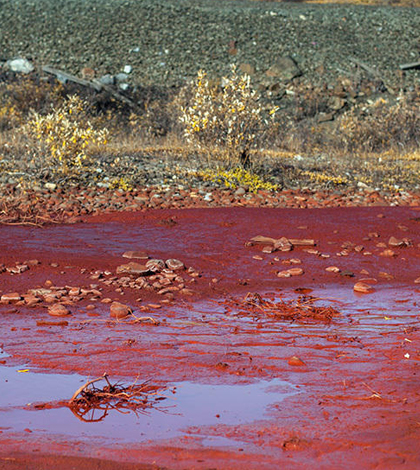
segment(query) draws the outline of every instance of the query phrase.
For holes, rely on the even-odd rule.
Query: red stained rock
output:
[[[277,274],[277,277],[284,278],[290,277],[293,276],[299,276],[304,274],[304,270],[301,268],[296,268],[290,268],[289,270],[281,271]]]
[[[356,283],[353,288],[355,292],[360,293],[366,294],[371,293],[375,290],[374,289],[371,285],[364,282],[360,282],[360,281]]]
[[[328,272],[338,273],[342,270],[336,266],[330,266],[325,269]]]
[[[416,280],[415,278],[414,283],[419,284],[420,284],[420,277],[416,278]]]
[[[127,317],[127,316],[132,314],[132,310],[130,307],[119,302],[113,302],[110,307],[110,317],[119,319]]]
[[[380,253],[379,254],[380,256],[387,257],[395,257],[399,255],[394,251],[390,249],[386,249]]]
[[[159,259],[152,259],[148,261],[147,261],[145,266],[151,271],[154,272],[158,272],[162,271],[165,267],[165,264],[163,260]]]
[[[145,260],[149,259],[149,257],[147,253],[143,251],[128,251],[124,253],[123,254],[122,256],[129,259],[140,259]]]
[[[52,316],[65,316],[70,315],[70,312],[66,306],[60,303],[58,303],[48,307],[48,314]]]
[[[288,359],[288,364],[292,366],[304,366],[306,365],[300,358],[296,356],[293,356]]]
[[[282,237],[274,242],[274,248],[277,250],[285,252],[291,251],[293,249],[293,245],[290,242],[286,237]]]
[[[183,262],[177,259],[175,259],[171,258],[171,259],[166,260],[165,265],[166,263],[167,268],[171,270],[171,271],[175,271],[183,269],[185,269],[185,266]]]
[[[1,302],[6,304],[14,302],[18,302],[18,301],[22,300],[22,298],[19,293],[15,292],[11,293],[8,293],[1,296]]]
[[[144,265],[134,262],[129,262],[129,263],[122,265],[118,266],[116,270],[117,274],[126,273],[131,274],[144,275],[150,272],[150,270],[148,266]]]

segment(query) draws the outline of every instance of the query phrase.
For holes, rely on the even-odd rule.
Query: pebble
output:
[[[149,257],[147,253],[143,251],[128,251],[122,254],[122,256],[125,258],[132,259],[140,259],[145,260],[149,259]]]
[[[304,366],[306,365],[300,358],[296,356],[293,356],[288,359],[288,364],[292,366]]]
[[[147,261],[145,266],[151,271],[156,273],[161,271],[165,268],[165,264],[163,260],[159,259],[152,259],[148,261]]]
[[[14,293],[7,293],[1,296],[0,300],[2,301],[0,302],[7,304],[13,302],[17,302],[21,300],[22,300],[22,298],[20,294],[16,292],[12,292]]]
[[[172,271],[176,271],[178,270],[185,269],[185,266],[183,262],[177,259],[172,258],[167,260],[166,259],[165,265],[166,263],[167,268]]]
[[[125,273],[132,274],[137,274],[144,275],[150,272],[152,270],[146,265],[148,264],[144,265],[136,262],[129,262],[129,263],[118,266],[116,270],[117,274]]]
[[[360,281],[354,285],[353,290],[358,293],[369,294],[367,293],[371,293],[375,290],[374,289],[371,285],[364,282],[360,282]]]
[[[286,278],[294,276],[299,276],[304,274],[304,270],[301,268],[296,268],[291,268],[287,270],[281,271],[277,274],[277,277],[282,278]]]
[[[65,316],[70,315],[70,312],[68,308],[64,305],[60,303],[58,303],[52,305],[48,307],[48,314],[52,316]]]
[[[325,269],[327,272],[340,273],[341,269],[336,266],[330,266]]]
[[[132,314],[132,309],[128,306],[119,302],[113,302],[110,307],[110,316],[113,318],[119,319],[127,317],[127,316]]]

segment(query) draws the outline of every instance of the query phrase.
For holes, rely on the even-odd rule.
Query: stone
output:
[[[358,293],[369,294],[367,293],[371,293],[375,290],[374,289],[371,285],[364,282],[360,282],[360,281],[354,285],[353,290]]]
[[[149,255],[146,252],[142,251],[128,251],[122,254],[122,256],[125,258],[132,259],[141,259],[145,260],[149,259]]]
[[[299,276],[304,274],[304,270],[301,268],[296,267],[295,268],[291,268],[287,271],[292,275],[290,276]]]
[[[414,282],[416,284],[420,284],[420,277],[419,277],[415,279]]]
[[[26,74],[30,73],[35,70],[33,64],[26,59],[22,58],[16,58],[10,60],[6,62],[6,66],[12,71],[14,72]]]
[[[338,273],[342,270],[336,266],[330,266],[325,269],[328,272]]]
[[[296,356],[293,356],[289,358],[288,363],[289,365],[294,366],[304,366],[306,365],[300,358]]]
[[[234,192],[235,196],[240,196],[238,197],[245,195],[246,192],[245,188],[241,187],[240,187]]]
[[[185,266],[183,262],[177,259],[175,259],[171,258],[171,259],[166,260],[165,265],[166,263],[167,268],[171,270],[171,271],[175,271],[185,269]]]
[[[22,300],[22,298],[19,293],[15,292],[11,293],[7,293],[1,296],[0,300],[2,301],[0,302],[7,304],[13,302],[17,302],[21,300]]]
[[[126,273],[131,274],[144,275],[148,274],[151,271],[147,265],[143,265],[139,263],[133,262],[129,262],[129,263],[118,266],[116,270],[117,274]]]
[[[289,56],[285,56],[277,59],[275,63],[266,71],[266,76],[270,77],[277,78],[284,81],[290,81],[294,78],[300,76],[302,73],[295,61]]]
[[[70,312],[66,306],[60,303],[56,303],[48,307],[48,314],[52,316],[65,316],[70,315]]]
[[[125,83],[128,79],[128,75],[125,73],[117,73],[119,74],[115,75],[115,80],[117,84]]]
[[[84,80],[86,80],[90,81],[94,79],[96,74],[94,69],[93,69],[89,67],[83,67],[81,71],[81,75]]]
[[[378,254],[384,257],[395,257],[399,255],[397,253],[390,249],[387,249]]]
[[[281,237],[280,239],[274,241],[274,248],[277,250],[285,252],[291,251],[293,248],[293,247],[289,240],[285,237]]]
[[[152,259],[148,261],[147,260],[146,266],[149,270],[156,273],[161,271],[165,268],[165,264],[163,260],[159,259]]]
[[[113,302],[110,307],[110,316],[113,318],[119,319],[124,318],[132,314],[132,309],[128,306],[119,302]]]
[[[104,85],[111,86],[115,84],[115,79],[113,75],[109,74],[104,74],[106,75],[101,76],[98,81],[102,84]]]

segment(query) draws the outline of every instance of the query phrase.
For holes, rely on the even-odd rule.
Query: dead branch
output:
[[[103,376],[92,380],[88,381],[78,389],[76,391],[73,395],[71,399],[70,398],[70,403],[74,401],[80,393],[88,388],[92,384],[104,379],[105,378],[107,378],[107,374],[105,373],[104,372]]]

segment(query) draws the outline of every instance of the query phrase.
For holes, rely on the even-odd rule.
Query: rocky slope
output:
[[[1,0],[0,5],[0,61],[19,56],[31,59],[37,64],[49,64],[78,75],[83,67],[92,67],[99,76],[107,73],[118,74],[127,65],[133,67],[128,81],[143,84],[176,84],[192,78],[200,67],[217,76],[227,73],[230,63],[244,64],[247,71],[254,72],[257,81],[267,80],[266,71],[281,58],[291,56],[301,70],[303,79],[314,83],[329,82],[337,76],[353,77],[360,68],[360,62],[376,69],[387,84],[398,87],[400,82],[399,64],[419,61],[420,43],[416,31],[420,31],[420,10],[416,8],[294,4],[266,2],[181,0]],[[420,70],[406,71],[406,82],[409,86],[419,83]]]

